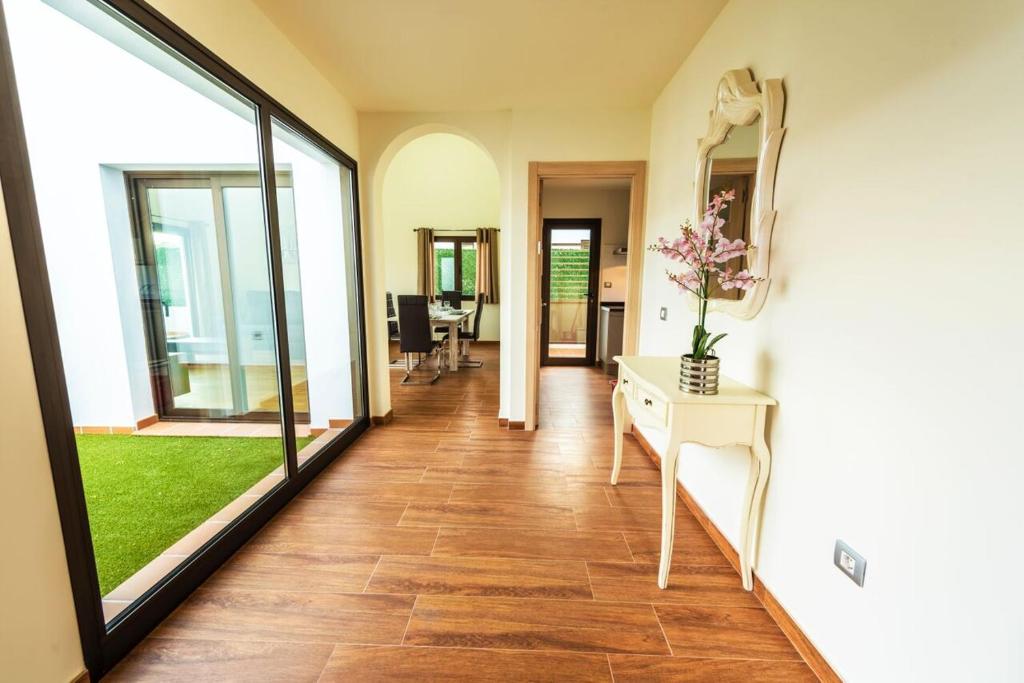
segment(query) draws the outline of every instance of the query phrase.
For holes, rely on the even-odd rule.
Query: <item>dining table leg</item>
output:
[[[449,371],[453,372],[457,372],[459,368],[459,330],[461,321],[451,321],[448,323],[449,329]]]

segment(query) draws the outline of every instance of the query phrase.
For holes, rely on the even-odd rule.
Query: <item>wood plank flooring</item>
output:
[[[530,434],[498,428],[498,346],[477,344],[472,353],[485,361],[484,368],[465,368],[431,386],[398,386],[401,372],[392,372],[393,424],[369,431],[119,665],[111,680],[412,681],[803,681],[815,678],[757,600],[742,589],[738,576],[686,508],[680,506],[670,586],[663,592],[656,587],[660,520],[659,473],[629,438],[620,486],[608,486],[612,437],[609,378],[596,369],[573,367],[543,369],[539,431]]]

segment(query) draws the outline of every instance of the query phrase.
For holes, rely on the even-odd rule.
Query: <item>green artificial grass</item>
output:
[[[282,440],[273,438],[229,437],[179,437],[112,435],[80,435],[76,438],[101,591],[105,595],[185,535],[247,490],[284,462]],[[313,439],[300,437],[297,445],[300,450]]]

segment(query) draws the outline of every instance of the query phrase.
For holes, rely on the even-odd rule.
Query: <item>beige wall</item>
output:
[[[709,327],[730,334],[719,346],[725,373],[770,393],[780,401],[769,426],[774,462],[766,503],[758,574],[843,677],[851,681],[1024,679],[1022,603],[1019,594],[1021,502],[1020,392],[1024,382],[1024,330],[1019,275],[1024,243],[1018,208],[1024,139],[1017,131],[1024,102],[1024,5],[1015,1],[960,2],[775,0],[732,0],[657,100],[652,119],[647,241],[672,233],[691,212],[695,141],[703,135],[717,80],[728,68],[751,67],[758,78],[785,78],[787,132],[778,172],[771,289],[762,314],[748,323],[713,314]],[[681,480],[732,541],[736,541],[747,457],[740,451],[683,448]],[[663,276],[665,261],[652,253],[646,257],[641,349],[646,354],[680,354],[695,318]],[[842,538],[867,557],[866,585],[860,589],[831,565],[834,539]],[[668,322],[657,320],[659,306],[669,307]]]
[[[385,170],[398,150],[411,140],[432,132],[453,132],[466,136],[484,146],[498,167],[501,188],[501,338],[501,416],[517,422],[525,418],[526,299],[525,274],[530,247],[526,243],[528,167],[529,161],[644,160],[648,154],[650,117],[647,108],[550,111],[359,113],[363,210],[368,249],[368,324],[371,334],[370,345],[370,369],[375,385],[373,414],[382,414],[391,406],[387,391],[387,360],[383,337],[387,329],[377,317],[384,311],[384,263],[387,248],[380,243],[381,209],[380,194]]]
[[[476,227],[499,227],[500,201],[500,184],[497,167],[486,151],[466,138],[448,133],[435,133],[415,139],[400,150],[388,168],[383,184],[383,233],[386,246],[385,288],[394,294],[415,294],[417,290],[417,262],[415,228],[423,226],[450,229],[463,229],[461,233],[443,232],[436,236],[473,235]],[[481,318],[481,340],[496,341],[499,337],[499,305],[487,304]]]
[[[3,560],[0,564],[0,665],[3,677],[13,681],[69,681],[84,669],[49,461],[10,240],[6,213],[0,193],[0,374],[4,379],[4,391],[0,393],[0,517],[3,521]]]
[[[71,680],[82,671],[83,665],[55,499],[10,244],[5,212],[0,211],[0,374],[4,379],[4,390],[0,396],[0,517],[3,521],[4,561],[0,563],[0,670],[9,680],[49,682]],[[222,0],[212,3],[154,0],[153,5],[352,156],[358,157],[357,121],[354,110],[248,0]]]

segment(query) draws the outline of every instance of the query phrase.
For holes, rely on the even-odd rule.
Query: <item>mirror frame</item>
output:
[[[708,310],[724,312],[741,319],[752,319],[762,309],[770,284],[770,247],[772,231],[777,213],[774,209],[775,178],[782,141],[786,130],[783,126],[785,96],[781,79],[768,79],[758,85],[747,68],[727,71],[718,83],[714,107],[709,114],[709,125],[706,135],[698,140],[695,182],[695,225],[700,223],[707,200],[708,170],[712,150],[725,141],[732,127],[750,125],[760,117],[759,147],[755,174],[748,262],[748,272],[761,279],[738,300],[711,298]],[[697,296],[689,294],[691,307],[697,309]]]

